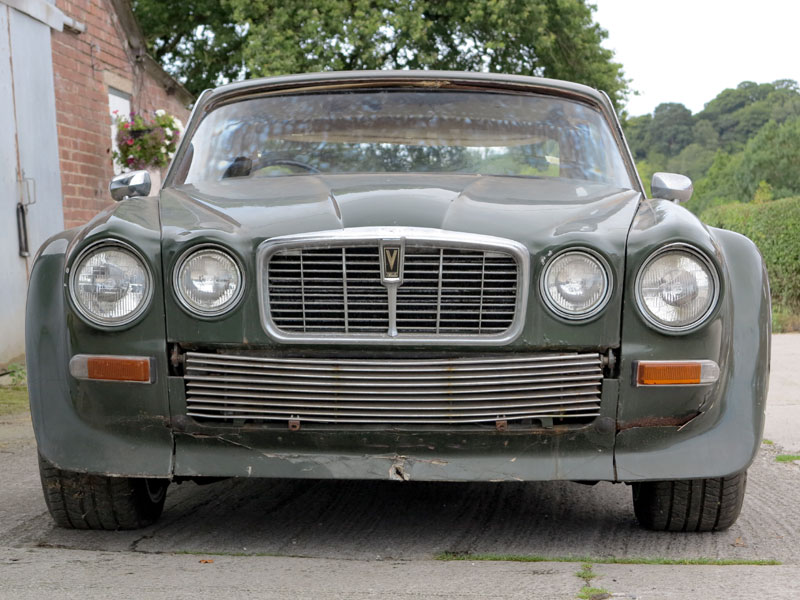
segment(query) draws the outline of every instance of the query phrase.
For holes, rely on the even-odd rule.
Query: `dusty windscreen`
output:
[[[186,174],[182,184],[239,177],[262,177],[306,174],[423,172],[542,177],[558,177],[607,183],[620,187],[631,188],[631,182],[614,139],[602,114],[586,104],[553,97],[522,94],[447,90],[381,89],[366,91],[324,92],[262,97],[231,103],[214,110],[203,120],[191,140],[192,147],[177,172]]]

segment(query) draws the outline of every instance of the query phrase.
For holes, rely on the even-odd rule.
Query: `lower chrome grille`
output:
[[[191,352],[186,354],[185,378],[187,414],[199,421],[234,423],[272,421],[294,421],[320,423],[403,424],[454,424],[533,420],[546,424],[554,421],[587,422],[600,415],[602,364],[600,354],[543,354],[451,359],[356,359],[268,358],[240,355],[207,354]]]

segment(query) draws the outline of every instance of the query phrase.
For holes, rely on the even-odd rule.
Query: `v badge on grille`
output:
[[[399,284],[402,280],[402,274],[404,257],[403,246],[402,242],[393,240],[391,241],[383,241],[381,244],[381,279],[384,284],[389,283]]]
[[[389,326],[387,333],[390,337],[398,336],[397,321],[397,291],[403,281],[404,251],[404,240],[382,240],[380,244],[381,283],[387,288]]]
[[[383,248],[384,254],[384,261],[385,265],[384,274],[384,278],[389,279],[399,277],[399,256],[400,250],[396,247],[387,247],[389,246]]]

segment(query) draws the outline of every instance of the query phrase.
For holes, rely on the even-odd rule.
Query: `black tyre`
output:
[[[165,479],[155,479],[99,476],[66,471],[57,468],[40,456],[39,467],[45,500],[50,513],[57,525],[65,528],[107,530],[136,529],[153,524],[162,513],[169,481]]]
[[[707,532],[727,529],[736,521],[740,513],[746,486],[746,471],[731,476],[719,478],[632,483],[633,500],[636,517],[643,528],[660,531]]]

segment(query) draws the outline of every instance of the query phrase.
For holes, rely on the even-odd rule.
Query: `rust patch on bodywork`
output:
[[[633,428],[650,427],[683,427],[702,413],[698,412],[682,417],[646,417],[627,422],[622,422],[617,425],[617,433]]]

